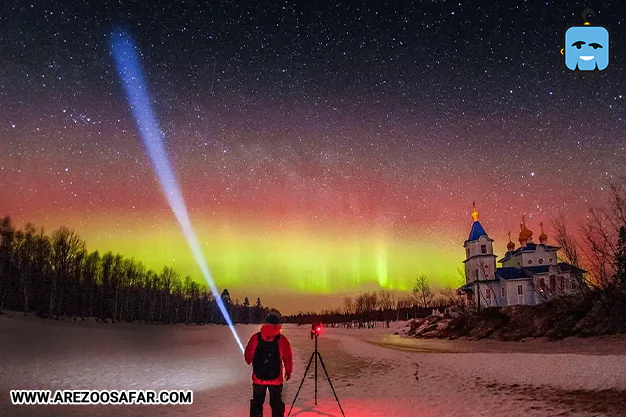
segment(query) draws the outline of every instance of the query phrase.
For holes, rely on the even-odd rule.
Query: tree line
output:
[[[320,312],[302,312],[298,314],[285,317],[285,321],[302,325],[320,321],[332,325],[347,325],[351,327],[375,327],[379,322],[383,322],[388,326],[391,321],[408,320],[412,318],[422,318],[431,315],[434,310],[442,311],[449,306],[459,304],[461,300],[455,289],[448,287],[434,291],[426,275],[422,274],[415,279],[415,284],[410,294],[399,294],[388,290],[384,290],[361,293],[355,296],[345,296],[341,306],[334,309],[324,310]]]
[[[213,294],[207,287],[198,283],[187,276],[183,278],[173,268],[166,266],[158,273],[145,267],[141,262],[110,252],[101,255],[98,251],[88,252],[85,243],[75,231],[62,227],[48,235],[29,224],[22,230],[15,228],[9,216],[0,219],[0,313],[5,309],[13,310],[48,318],[72,317],[79,318],[94,317],[101,321],[140,322],[166,324],[184,323],[189,324],[225,324]],[[253,306],[247,297],[241,302],[232,299],[228,290],[224,289],[220,296],[235,323],[260,323],[269,313],[279,311],[263,306],[259,297]]]

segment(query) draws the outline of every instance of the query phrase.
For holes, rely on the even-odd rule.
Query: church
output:
[[[520,225],[519,248],[512,242],[510,231],[506,255],[497,261],[503,266],[496,267],[496,256],[493,250],[493,242],[479,221],[479,214],[474,204],[472,216],[473,222],[469,236],[464,245],[466,256],[464,262],[466,284],[457,290],[468,305],[473,305],[479,307],[499,307],[517,305],[536,305],[562,295],[572,294],[578,291],[583,283],[583,275],[586,271],[564,262],[559,262],[557,253],[560,247],[548,244],[548,236],[544,233],[542,222],[539,243],[533,243],[533,232],[527,228],[525,215]]]

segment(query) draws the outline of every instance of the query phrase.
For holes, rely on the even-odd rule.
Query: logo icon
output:
[[[592,26],[587,23],[582,26],[573,26],[567,29],[565,36],[565,46],[564,51],[565,61],[567,68],[573,71],[577,70],[584,71],[605,70],[609,64],[609,33],[607,29],[601,26]]]

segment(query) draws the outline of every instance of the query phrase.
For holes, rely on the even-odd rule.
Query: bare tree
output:
[[[53,268],[50,296],[50,302],[49,311],[51,316],[59,316],[62,299],[66,294],[61,293],[65,283],[75,272],[80,266],[78,261],[81,260],[85,250],[85,243],[74,231],[64,227],[53,232],[51,244],[52,252],[52,270]]]
[[[82,294],[83,298],[82,307],[80,313],[82,317],[94,315],[94,298],[98,283],[101,282],[101,259],[99,253],[96,251],[88,255],[83,265],[83,278],[82,287],[83,289]]]
[[[407,295],[397,300],[396,306],[397,310],[397,320],[400,320],[400,316],[402,312],[405,312],[405,319],[408,320],[410,311],[415,303],[415,298],[411,295]]]
[[[379,307],[384,311],[393,309],[395,304],[394,294],[390,291],[386,290],[380,290],[378,294],[378,297]]]
[[[462,297],[458,294],[457,290],[449,286],[446,286],[440,290],[440,294],[445,303],[448,305],[458,306],[463,305]]]
[[[562,260],[578,268],[581,268],[581,258],[579,252],[579,245],[574,236],[570,234],[566,227],[566,222],[563,213],[560,213],[559,217],[553,220],[553,227],[555,234],[555,238],[558,245],[561,249],[562,256]]]
[[[429,282],[425,274],[420,274],[417,278],[412,294],[418,305],[424,307],[428,307],[433,297],[433,293],[430,287]]]
[[[615,274],[614,280],[616,284],[626,290],[626,225],[620,227],[619,234],[619,238],[614,262]]]
[[[17,267],[20,278],[20,287],[24,302],[24,314],[27,315],[30,310],[29,302],[31,298],[31,284],[33,277],[35,265],[36,249],[36,237],[34,228],[31,224],[27,224],[24,231],[18,231],[15,238],[16,250],[16,257]]]
[[[572,234],[567,229],[564,215],[561,213],[558,218],[553,221],[553,226],[555,233],[555,238],[558,245],[561,249],[561,260],[574,266],[582,269],[582,263],[580,247],[578,242]],[[586,292],[589,286],[582,274],[576,274],[575,278],[577,281],[577,290],[581,292]]]
[[[380,317],[384,320],[386,328],[390,328],[390,322],[398,315],[393,311],[396,304],[395,294],[391,291],[383,289],[379,291],[378,298],[378,302],[380,310]]]
[[[360,294],[355,297],[354,304],[354,312],[357,316],[360,324],[365,320],[365,315],[367,311],[367,298],[364,294]]]
[[[583,237],[586,244],[584,252],[594,278],[595,284],[602,288],[608,288],[614,284],[615,270],[615,261],[618,249],[620,231],[621,227],[626,226],[626,186],[612,186],[610,200],[607,207],[595,208],[590,209],[587,220],[583,226]]]
[[[370,293],[366,293],[364,294],[365,298],[365,309],[366,313],[370,314],[376,310],[378,306],[378,297],[376,292],[372,292]]]
[[[466,278],[465,269],[462,267],[458,267],[456,273],[457,273],[457,277],[456,279],[459,284],[459,287],[465,284],[466,282]]]
[[[355,313],[355,301],[352,297],[348,296],[345,296],[343,300],[343,314],[347,315],[351,315]]]
[[[373,292],[364,294],[365,298],[365,305],[366,319],[368,323],[368,327],[374,326],[375,320],[375,313],[378,307],[378,297],[376,292]]]

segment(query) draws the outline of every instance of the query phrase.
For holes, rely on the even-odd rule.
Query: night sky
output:
[[[622,1],[429,1],[340,2],[184,1],[127,3],[106,1],[2,1],[0,8],[0,216],[10,214],[19,227],[30,221],[50,231],[62,225],[73,228],[87,241],[88,249],[115,252],[134,257],[159,271],[166,264],[199,280],[201,276],[162,192],[142,144],[109,48],[112,28],[122,27],[136,38],[148,86],[189,211],[219,288],[228,287],[234,298],[261,296],[265,303],[289,312],[320,309],[335,304],[342,294],[380,288],[409,291],[417,273],[426,273],[434,284],[457,285],[464,252],[462,246],[470,230],[472,201],[476,201],[484,225],[500,255],[505,251],[508,230],[516,236],[523,213],[538,236],[540,220],[547,225],[562,211],[574,229],[590,205],[603,201],[610,185],[626,178],[626,85],[625,68],[626,4]],[[582,11],[589,6],[598,14],[590,22],[606,26],[611,34],[611,64],[605,72],[569,72],[560,53],[566,27],[583,23]]]

